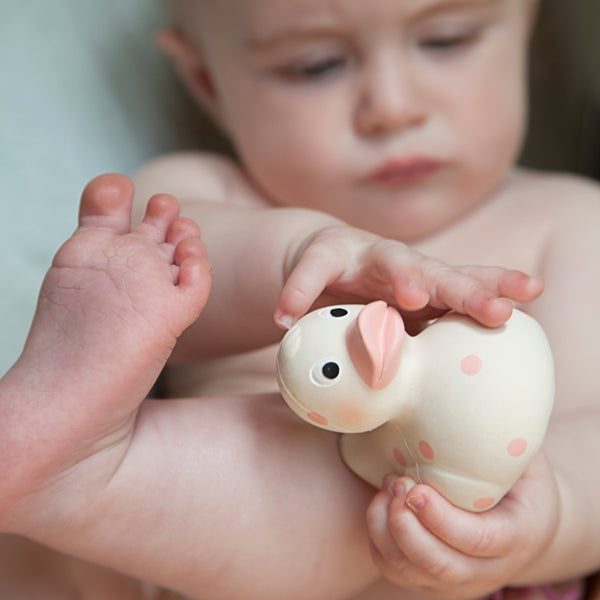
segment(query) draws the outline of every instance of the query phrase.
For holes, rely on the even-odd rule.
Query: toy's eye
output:
[[[325,318],[336,318],[334,319],[341,318],[346,316],[350,313],[346,308],[340,307],[332,307],[323,309],[319,314]]]
[[[340,370],[339,365],[334,362],[328,362],[323,365],[322,369],[322,373],[325,378],[329,380],[334,380],[339,376]]]
[[[310,375],[311,380],[317,387],[328,387],[337,383],[341,375],[342,369],[340,363],[334,360],[327,359],[317,363],[312,367]]]

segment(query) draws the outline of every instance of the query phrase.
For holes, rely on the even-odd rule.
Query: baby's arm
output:
[[[403,479],[386,487],[374,499],[368,512],[369,529],[374,545],[374,556],[383,573],[394,583],[418,589],[426,586],[442,598],[464,593],[483,594],[505,584],[521,585],[565,580],[595,571],[600,567],[600,508],[597,500],[600,495],[600,481],[593,460],[600,455],[600,399],[595,373],[600,363],[600,352],[597,342],[600,330],[596,304],[600,293],[600,244],[597,233],[600,222],[600,195],[597,188],[582,184],[570,185],[557,190],[562,203],[567,196],[570,204],[559,210],[543,256],[543,273],[546,284],[546,292],[528,310],[545,328],[554,352],[557,384],[555,407],[541,455],[498,506],[484,514],[468,514],[452,506],[428,486],[417,486],[406,492]]]
[[[554,413],[544,447],[558,484],[561,507],[557,533],[545,556],[532,565],[532,573],[566,575],[600,569],[600,479],[595,461],[600,455],[600,395],[597,372],[600,361],[600,319],[598,315],[598,299],[600,295],[600,187],[582,183],[573,184],[567,179],[562,189],[557,183],[557,193],[563,206],[562,217],[544,257],[544,275],[548,283],[547,291],[531,308],[531,312],[544,326],[554,352],[556,375],[556,395]]]
[[[202,359],[249,350],[276,342],[282,337],[272,318],[284,327],[303,315],[316,301],[320,304],[343,301],[364,302],[382,298],[404,311],[416,311],[414,317],[429,318],[440,311],[452,309],[469,314],[486,325],[497,326],[510,316],[512,305],[506,298],[519,302],[529,302],[541,293],[542,283],[519,272],[487,267],[454,267],[423,255],[402,244],[350,226],[331,216],[314,210],[275,207],[265,202],[232,162],[198,153],[171,157],[154,163],[139,173],[137,179],[138,197],[144,198],[158,190],[165,190],[180,199],[183,214],[200,224],[213,268],[213,289],[211,298],[201,318],[181,339],[174,356],[181,360]],[[211,339],[209,348],[204,342]]]

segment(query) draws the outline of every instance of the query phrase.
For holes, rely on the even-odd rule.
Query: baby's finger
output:
[[[391,485],[384,484],[382,491],[377,494],[371,503],[367,512],[367,525],[371,540],[372,557],[375,563],[386,578],[399,585],[407,585],[418,588],[431,588],[441,585],[452,585],[465,581],[471,577],[472,572],[465,557],[440,541],[419,522],[417,516],[405,505],[405,489],[409,489],[415,483],[408,478],[403,477],[395,480]]]
[[[388,527],[388,510],[392,497],[389,486],[390,475],[384,481],[381,491],[377,493],[371,502],[367,510],[367,527],[371,542],[371,548],[373,559],[380,568],[393,566],[398,570],[404,558]]]
[[[408,508],[406,502],[407,498],[406,493],[402,491],[406,483],[401,479],[393,484],[394,497],[389,504],[388,511],[388,527],[401,555],[410,563],[417,576],[413,574],[413,580],[419,580],[423,585],[432,584],[458,585],[470,581],[474,572],[474,568],[478,567],[480,559],[474,559],[467,556],[438,537],[421,523],[416,514]]]
[[[321,249],[311,246],[304,253],[284,284],[275,312],[275,321],[280,327],[288,328],[299,318],[309,311],[315,301],[327,286],[341,276],[346,266],[346,260],[340,253],[330,252],[325,252]]]
[[[508,298],[516,302],[525,303],[529,302],[540,296],[544,288],[544,283],[541,279],[529,276],[521,271],[504,269],[499,267],[468,266],[460,268],[464,272],[479,281],[481,285],[498,296]]]
[[[443,311],[452,310],[468,315],[487,326],[493,327],[504,323],[512,314],[512,305],[509,300],[498,297],[497,280],[504,273],[504,269],[494,269],[469,272],[467,268],[457,268],[414,251],[408,252],[403,244],[386,240],[375,246],[372,252],[381,278],[391,281],[396,301],[400,309],[418,311],[428,305],[429,309],[434,309]],[[488,279],[482,280],[477,276],[481,271]]]
[[[441,309],[450,309],[470,316],[485,326],[494,327],[498,326],[505,322],[512,314],[512,303],[507,299],[499,297],[498,290],[488,288],[487,283],[482,281],[466,272],[461,268],[454,268],[439,262],[431,260],[426,263],[425,272],[425,279],[430,298],[430,303],[433,307]]]
[[[397,302],[399,309],[407,311],[417,311],[426,307],[430,298],[423,272],[422,260],[427,260],[414,250],[409,251],[403,243],[392,240],[383,240],[374,246],[370,251],[374,264],[373,271],[381,282],[390,282],[394,297],[389,299]]]
[[[484,558],[496,558],[504,556],[510,551],[515,534],[516,523],[509,516],[504,508],[500,506],[484,513],[474,513],[463,510],[454,506],[430,486],[418,485],[406,494],[406,504],[424,527],[447,545],[468,556]]]

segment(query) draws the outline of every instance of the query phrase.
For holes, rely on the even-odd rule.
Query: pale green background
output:
[[[2,207],[0,245],[0,375],[4,372],[19,354],[32,316],[39,285],[57,247],[68,237],[75,227],[79,193],[87,181],[101,172],[116,171],[129,174],[152,156],[173,150],[213,145],[206,123],[194,108],[152,40],[152,32],[167,22],[160,0],[0,0],[0,195]]]

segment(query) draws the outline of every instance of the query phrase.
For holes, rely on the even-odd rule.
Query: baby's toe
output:
[[[128,177],[118,174],[106,174],[97,177],[90,181],[82,193],[79,212],[79,227],[84,228],[93,228],[109,230],[117,234],[127,233],[130,229],[131,211],[134,189],[133,184]]]
[[[175,265],[181,266],[186,259],[191,258],[207,258],[207,253],[206,248],[199,238],[188,238],[177,244],[174,252],[173,261]]]
[[[173,222],[177,220],[180,208],[178,202],[173,196],[166,194],[158,194],[151,197],[148,202],[145,214],[141,223],[136,227],[135,231],[148,236],[156,243],[168,242],[167,236]]]
[[[183,326],[182,330],[195,321],[206,304],[210,293],[212,283],[211,274],[211,268],[207,259],[203,256],[193,255],[195,256],[188,256],[181,264],[179,271],[178,287],[186,299],[185,308],[181,310],[180,318],[184,320]]]
[[[175,246],[181,242],[190,239],[200,239],[200,229],[196,223],[190,219],[180,217],[172,221],[168,229],[166,236],[166,242]]]

